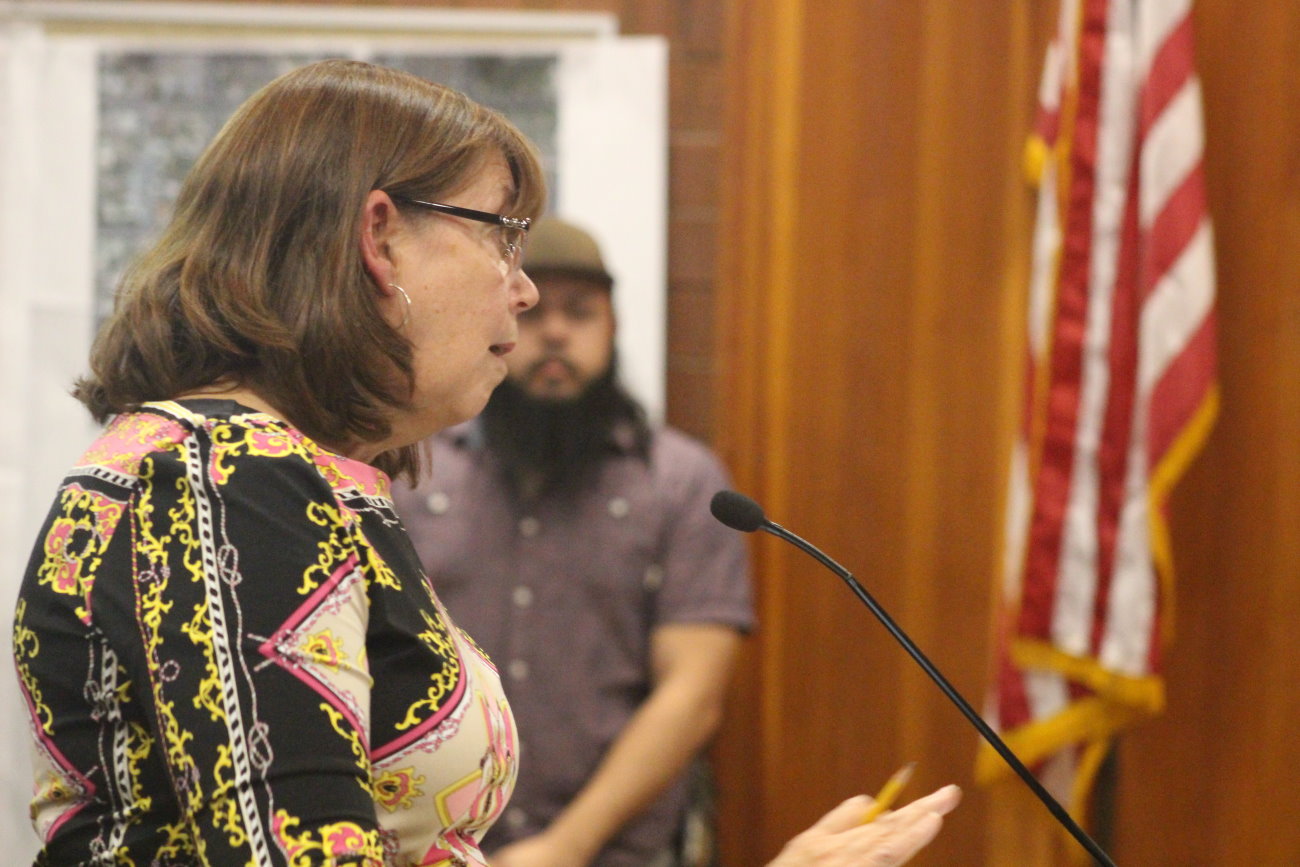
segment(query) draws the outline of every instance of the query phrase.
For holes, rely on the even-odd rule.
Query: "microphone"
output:
[[[1098,862],[1106,867],[1116,867],[1111,858],[1072,818],[1010,749],[1000,737],[956,690],[858,581],[847,570],[806,540],[766,518],[762,508],[756,501],[735,491],[721,490],[713,496],[710,505],[711,514],[723,524],[733,529],[748,533],[761,529],[800,548],[840,577],[973,725],[981,735],[1027,785],[1071,836]]]

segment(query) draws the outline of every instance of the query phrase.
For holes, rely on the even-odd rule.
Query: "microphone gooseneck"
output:
[[[850,572],[806,540],[766,518],[761,506],[752,499],[735,491],[724,490],[716,493],[712,499],[710,509],[714,517],[728,527],[745,532],[763,530],[796,546],[838,575],[971,723],[981,735],[1026,784],[1072,837],[1098,862],[1105,867],[1116,867],[1113,861],[1095,840],[1087,834],[1010,749],[1000,737],[956,690]]]

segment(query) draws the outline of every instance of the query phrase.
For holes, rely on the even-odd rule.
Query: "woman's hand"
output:
[[[869,824],[862,826],[861,822],[873,800],[862,794],[848,799],[826,814],[812,826],[789,841],[769,867],[892,867],[906,862],[937,835],[946,814],[957,806],[962,792],[956,785],[948,785],[895,811],[886,812]]]

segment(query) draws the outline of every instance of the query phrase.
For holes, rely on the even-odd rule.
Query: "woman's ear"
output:
[[[360,243],[363,263],[380,294],[391,294],[390,285],[396,282],[396,265],[393,249],[401,218],[390,196],[382,190],[372,190],[366,197],[363,207]]]

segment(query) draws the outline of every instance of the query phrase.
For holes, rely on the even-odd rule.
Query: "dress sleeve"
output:
[[[159,744],[186,829],[202,864],[360,865],[381,867],[383,859],[372,794],[368,747],[370,680],[366,650],[368,615],[367,569],[359,562],[356,520],[340,505],[309,459],[289,449],[281,453],[252,441],[215,445],[203,439],[147,461],[130,511],[136,616],[148,683],[138,688],[152,707]]]

